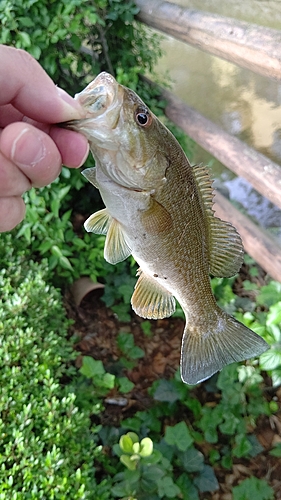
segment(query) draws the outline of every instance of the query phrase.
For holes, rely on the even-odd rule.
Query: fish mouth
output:
[[[74,99],[79,102],[79,103],[86,112],[85,118],[63,122],[59,124],[60,127],[77,131],[83,133],[88,136],[86,132],[94,129],[100,125],[106,125],[106,129],[114,129],[117,124],[119,116],[118,110],[122,104],[123,96],[122,86],[120,86],[113,76],[106,72],[102,72],[82,91],[75,95]]]

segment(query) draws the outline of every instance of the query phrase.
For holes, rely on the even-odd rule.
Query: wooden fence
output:
[[[135,0],[140,9],[138,19],[148,25],[196,47],[272,79],[281,81],[281,31],[271,29],[200,11],[184,8],[172,3],[159,0]],[[257,191],[281,208],[281,167],[265,156],[231,135],[190,107],[167,90],[162,89],[161,92],[167,103],[165,111],[167,117],[180,127],[194,140],[236,174],[248,180]],[[241,213],[221,194],[217,193],[215,199],[215,211],[218,216],[231,222],[241,234],[245,249],[261,266],[273,278],[281,282],[281,246],[272,236]]]

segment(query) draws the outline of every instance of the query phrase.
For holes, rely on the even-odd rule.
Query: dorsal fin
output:
[[[209,273],[215,276],[226,277],[232,276],[238,272],[242,264],[244,252],[241,238],[234,227],[230,224],[216,217],[213,210],[213,196],[212,181],[207,167],[201,165],[193,167],[193,170],[199,193],[205,209],[207,218],[207,225],[209,236]]]
[[[131,254],[131,249],[128,245],[125,239],[124,233],[122,229],[121,224],[116,220],[113,217],[109,225],[105,242],[104,251],[104,257],[110,264],[115,264],[124,260]]]
[[[93,214],[85,221],[84,226],[87,232],[92,232],[96,234],[107,234],[112,218],[108,212],[107,213],[107,209],[103,209]]]
[[[138,273],[140,275],[135,287],[135,289],[131,299],[132,308],[140,317],[151,319],[160,319],[171,316],[175,310],[175,300],[172,294],[169,292],[153,278],[139,270]]]

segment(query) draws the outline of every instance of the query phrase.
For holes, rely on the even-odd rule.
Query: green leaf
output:
[[[238,486],[233,487],[233,500],[274,500],[274,493],[273,489],[269,486],[265,480],[259,479],[253,476],[242,481]]]
[[[83,359],[83,363],[81,368],[80,369],[80,373],[81,373],[88,378],[90,378],[94,377],[98,375],[104,375],[105,373],[104,366],[103,368],[103,363],[99,360],[94,360],[92,357],[88,356],[84,356]]]
[[[183,453],[179,455],[179,458],[184,469],[188,472],[193,472],[202,471],[204,467],[204,455],[199,451],[193,447],[188,449]]]
[[[185,422],[181,422],[173,426],[167,426],[165,432],[165,439],[166,443],[170,445],[174,445],[181,451],[186,451],[187,449],[194,441],[187,426]]]
[[[232,452],[233,456],[240,458],[242,457],[246,457],[250,453],[252,449],[252,445],[244,434],[239,434],[235,436],[235,442],[236,444]]]
[[[180,494],[180,490],[178,486],[174,483],[171,477],[167,476],[158,481],[157,480],[158,488],[158,493],[161,499],[164,495],[165,496],[169,498],[175,498],[176,496]]]
[[[270,451],[270,455],[277,457],[281,457],[281,443],[279,443]]]
[[[267,325],[269,325],[273,324],[278,325],[280,322],[281,324],[281,301],[277,303],[276,303],[270,307],[269,314],[268,312],[267,319]]]
[[[258,295],[256,300],[258,304],[263,305],[269,307],[276,303],[276,302],[281,300],[281,285],[280,283],[275,281],[271,281],[268,285],[261,287],[261,289],[259,295]]]
[[[20,41],[20,46],[23,48],[27,48],[31,46],[31,40],[29,34],[25,32],[21,31],[18,32],[18,37]]]
[[[140,449],[139,453],[141,457],[149,457],[153,452],[153,443],[151,439],[147,437],[145,438],[143,438],[140,443]]]
[[[118,377],[119,391],[122,393],[127,393],[131,391],[134,387],[136,385],[132,382],[126,377],[120,377],[119,379]]]
[[[228,412],[223,423],[219,425],[219,428],[220,430],[223,434],[232,435],[234,434],[240,421],[234,414]]]
[[[260,355],[260,365],[261,369],[266,370],[273,370],[281,366],[281,349],[273,348],[272,348]]]
[[[117,344],[120,350],[125,354],[129,352],[134,346],[134,338],[132,334],[129,334],[124,332],[120,332],[117,338]]]
[[[204,465],[204,467],[202,471],[199,476],[198,476],[194,479],[194,483],[198,488],[200,492],[212,492],[218,489],[219,489],[219,484],[215,475],[213,468],[207,465]]]
[[[178,390],[176,388],[173,382],[165,379],[161,379],[154,393],[153,397],[156,401],[160,401],[172,403],[180,399],[180,394]]]
[[[135,470],[137,466],[137,460],[132,460],[130,456],[126,455],[121,455],[120,458],[121,463],[122,463],[130,470]]]
[[[176,482],[180,489],[183,496],[183,500],[199,500],[198,490],[197,489],[194,485],[190,478],[186,475],[188,474],[183,473],[177,480]]]

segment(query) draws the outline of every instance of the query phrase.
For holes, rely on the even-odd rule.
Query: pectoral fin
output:
[[[160,319],[171,316],[175,310],[175,300],[172,294],[159,284],[157,280],[145,274],[140,270],[139,272],[140,276],[136,284],[134,292],[131,301],[132,308],[140,317],[151,319]]]
[[[104,257],[110,264],[115,264],[124,260],[131,254],[131,249],[127,243],[120,223],[112,218],[111,222],[108,228],[105,244],[104,251]]]
[[[151,197],[150,204],[149,208],[141,213],[141,221],[145,230],[150,234],[157,234],[161,233],[165,231],[169,232],[171,229],[173,224],[171,216],[169,213],[158,201]]]
[[[93,168],[88,168],[84,170],[81,172],[84,177],[98,189],[99,189],[99,186],[96,179],[96,167],[91,167]]]
[[[112,221],[112,218],[108,213],[106,209],[103,209],[93,214],[85,221],[84,226],[87,232],[92,232],[96,234],[107,234],[110,225]]]

